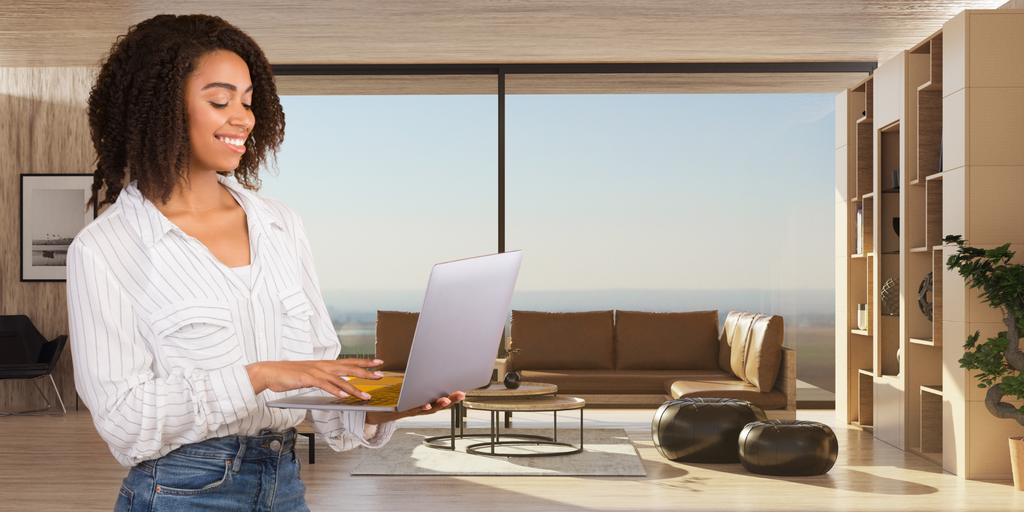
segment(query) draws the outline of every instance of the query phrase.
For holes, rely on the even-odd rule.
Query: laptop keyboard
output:
[[[369,392],[371,395],[371,400],[364,400],[351,396],[341,398],[337,398],[329,403],[336,405],[349,405],[368,406],[391,407],[396,407],[397,405],[402,383],[400,382],[391,385],[375,389]]]

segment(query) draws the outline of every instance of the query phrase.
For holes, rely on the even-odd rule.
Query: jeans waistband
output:
[[[227,458],[234,458],[240,455],[243,459],[277,457],[284,453],[293,452],[297,430],[293,428],[279,432],[274,432],[269,429],[264,429],[256,435],[235,435],[209,439],[200,442],[182,446],[167,455],[177,454],[204,457]]]

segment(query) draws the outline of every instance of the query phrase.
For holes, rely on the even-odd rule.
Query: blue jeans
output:
[[[145,461],[132,468],[123,482],[114,510],[118,512],[199,511],[309,511],[305,501],[305,487],[300,477],[300,462],[294,451],[296,433],[294,429],[275,433],[265,429],[257,436],[231,436],[211,439],[181,447],[156,460]]]

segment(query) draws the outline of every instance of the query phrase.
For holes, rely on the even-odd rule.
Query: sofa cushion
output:
[[[781,362],[781,351],[784,340],[784,320],[780,315],[770,316],[745,312],[731,311],[726,320],[720,342],[723,348],[728,346],[730,353],[730,371],[742,380],[754,386],[762,392],[767,392],[773,388]]]
[[[731,398],[745,400],[755,403],[766,410],[785,409],[787,405],[787,398],[782,392],[773,389],[769,392],[761,392],[754,386],[738,379],[716,378],[687,378],[689,379],[672,381],[665,384],[665,391],[674,398]]]
[[[730,343],[732,339],[732,334],[740,315],[740,311],[732,310],[727,316],[724,322],[722,331],[720,336],[719,353],[719,367],[724,371],[734,376],[736,376],[731,367],[731,348]]]
[[[599,370],[558,370],[536,371],[525,370],[520,372],[523,382],[539,382],[557,385],[559,394],[571,396],[577,394],[665,394],[665,383],[681,379],[728,379],[729,375],[719,370],[659,371]]]
[[[613,311],[561,313],[522,311],[513,310],[511,320],[511,337],[510,350],[520,350],[508,357],[509,371],[528,370],[610,370],[614,368],[613,325]]]
[[[732,329],[728,333],[728,343],[730,347],[730,368],[732,373],[741,380],[747,381],[745,366],[745,359],[750,329],[756,314],[747,312],[735,312],[736,314]],[[731,317],[734,312],[730,312]],[[727,324],[729,319],[727,316]]]
[[[378,311],[376,320],[375,349],[376,358],[383,360],[383,364],[376,369],[383,371],[405,371],[418,319],[419,312]]]
[[[778,315],[770,316],[761,315],[752,322],[745,363],[746,381],[756,387],[762,392],[769,392],[774,386],[779,370],[781,362],[781,352],[784,341],[784,318]]]
[[[719,370],[718,312],[713,310],[707,311],[672,313],[661,313],[626,311],[616,311],[615,324],[615,368],[621,370]]]

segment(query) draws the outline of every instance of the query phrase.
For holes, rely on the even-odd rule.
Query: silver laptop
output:
[[[403,381],[393,385],[374,388],[372,380],[356,379],[358,386],[371,394],[371,400],[363,400],[353,397],[338,398],[321,390],[268,402],[268,406],[283,408],[378,411],[403,411],[431,403],[456,391],[468,391],[488,384],[493,370],[522,259],[521,250],[437,264],[432,268],[413,340]],[[394,395],[389,401],[385,395]]]

